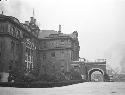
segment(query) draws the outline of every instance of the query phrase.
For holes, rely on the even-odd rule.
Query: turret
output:
[[[75,31],[72,33],[77,37],[78,37],[78,33],[79,32]]]
[[[25,21],[25,24],[28,25],[29,25],[29,21]]]
[[[59,30],[58,32],[60,35],[61,31],[61,25],[59,25]]]
[[[34,17],[30,17],[30,23],[33,24],[34,24]]]

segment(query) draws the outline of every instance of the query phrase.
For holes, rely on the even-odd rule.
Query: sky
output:
[[[33,8],[34,10],[34,15],[41,30],[57,30],[58,32],[58,25],[61,24],[62,26],[62,32],[65,33],[71,33],[74,31],[78,31],[79,37],[78,35],[80,46],[80,57],[88,59],[88,60],[93,59],[107,59],[107,63],[114,68],[118,68],[122,70],[123,67],[125,67],[125,0],[6,0],[2,0],[0,8],[0,11],[3,10],[5,15],[10,15],[14,16],[20,20],[20,22],[24,22],[25,20],[29,20],[32,15],[33,17]]]

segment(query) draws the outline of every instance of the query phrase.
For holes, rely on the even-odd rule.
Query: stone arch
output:
[[[102,69],[98,68],[93,68],[89,70],[88,73],[88,78],[90,82],[91,80],[91,75],[93,72],[98,71],[104,76],[104,71]]]

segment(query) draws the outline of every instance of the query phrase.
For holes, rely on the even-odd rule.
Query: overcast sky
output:
[[[80,51],[80,57],[83,57],[87,59],[109,58],[113,60],[118,58],[116,57],[120,56],[123,57],[122,53],[121,55],[122,49],[124,52],[125,44],[125,0],[9,0],[7,1],[3,0],[6,2],[0,2],[2,3],[1,10],[4,10],[5,15],[11,15],[16,17],[22,22],[29,19],[33,14],[33,9],[34,7],[35,14],[35,18],[36,18],[41,29],[45,30],[46,29],[54,30],[58,30],[58,25],[61,24],[62,26],[62,32],[65,33],[71,33],[74,31],[78,31],[79,35]],[[111,62],[112,66],[116,67],[119,62],[115,63]]]

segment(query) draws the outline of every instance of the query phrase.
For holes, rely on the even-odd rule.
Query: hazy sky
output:
[[[0,8],[3,10],[6,15],[10,15],[15,16],[21,21],[29,20],[29,19],[33,14],[32,9],[33,11],[33,7],[35,11],[35,17],[36,17],[40,27],[42,29],[58,30],[58,25],[61,24],[62,26],[62,32],[65,33],[71,33],[76,30],[79,34],[80,50],[80,57],[83,57],[89,59],[107,58],[114,60],[114,57],[116,61],[119,56],[122,60],[124,55],[118,52],[120,52],[124,51],[125,45],[125,0],[9,0],[7,1],[3,0],[6,2],[2,2],[3,4]],[[122,61],[118,62],[114,61],[116,62],[111,62],[112,66],[116,67]]]

